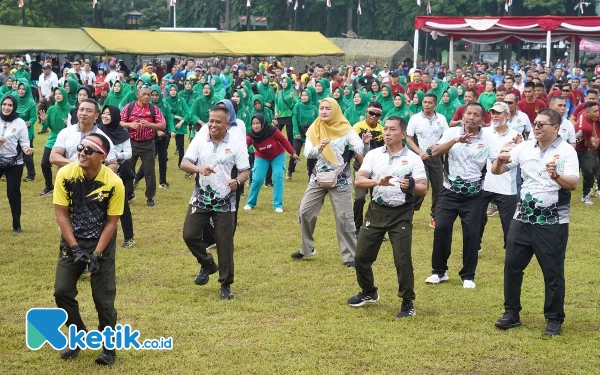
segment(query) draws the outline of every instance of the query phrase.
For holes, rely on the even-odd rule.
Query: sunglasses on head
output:
[[[512,105],[516,102],[512,101],[505,101],[503,102],[509,105]]]
[[[377,112],[372,111],[368,111],[368,114],[371,116],[377,117],[381,117],[382,114]]]
[[[90,156],[94,153],[97,153],[103,155],[104,153],[100,151],[96,150],[88,146],[84,146],[80,144],[81,145],[78,145],[76,149],[78,153],[81,153],[83,151],[85,155]]]

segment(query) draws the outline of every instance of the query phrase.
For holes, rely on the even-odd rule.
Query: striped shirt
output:
[[[121,121],[138,123],[142,120],[145,120],[151,123],[166,123],[162,113],[158,107],[154,105],[155,117],[152,116],[149,104],[143,107],[136,101],[128,104],[121,110]],[[137,129],[128,129],[132,140],[137,141],[148,141],[154,139],[155,133],[154,129],[147,126],[142,125]],[[130,105],[134,106],[129,117],[128,114],[128,110]]]

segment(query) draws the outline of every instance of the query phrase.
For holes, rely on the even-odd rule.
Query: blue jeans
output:
[[[252,179],[247,204],[252,207],[256,206],[259,193],[270,165],[272,169],[272,177],[274,186],[273,199],[273,208],[283,208],[284,175],[286,158],[285,151],[272,160],[264,159],[257,156],[255,158],[254,167],[252,171]]]

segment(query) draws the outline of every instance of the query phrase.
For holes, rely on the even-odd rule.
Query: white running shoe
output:
[[[466,289],[475,289],[476,287],[476,285],[473,280],[463,280],[463,288]]]
[[[587,205],[593,205],[593,203],[590,197],[591,196],[584,196],[583,198],[582,196],[581,202]]]
[[[446,272],[441,278],[438,274],[433,274],[425,280],[426,283],[431,284],[437,284],[448,281],[450,279],[449,278]]]
[[[283,209],[281,208],[275,208],[275,212],[278,213],[283,213]]]
[[[246,210],[251,210],[254,208],[248,205],[245,205],[243,209]]]

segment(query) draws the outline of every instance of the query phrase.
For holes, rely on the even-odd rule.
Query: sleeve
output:
[[[568,136],[567,139],[568,143],[573,144],[577,143],[576,142],[575,132],[573,124],[569,121],[567,119],[568,124],[567,125],[568,127],[567,132]]]
[[[126,104],[120,108],[122,108],[122,109],[120,114],[122,123],[123,122],[127,122],[128,118],[127,113],[128,105]],[[122,105],[123,101],[125,101],[126,98],[125,97],[121,103]]]
[[[559,174],[562,174],[573,177],[577,177],[579,180],[579,163],[576,151],[573,147],[569,146],[566,150],[565,155],[565,160],[562,166],[562,171],[559,167]]]
[[[440,119],[440,123],[442,124],[442,128],[444,132],[449,129],[449,125],[445,117],[446,116],[441,115],[437,117]]]
[[[250,136],[246,136],[246,145],[248,146],[252,145],[252,138]]]
[[[463,107],[458,107],[460,108],[457,108],[454,114],[451,119],[451,121],[457,121],[461,119],[462,115],[462,111],[461,108]]]
[[[30,147],[30,142],[28,133],[28,129],[25,123],[23,123],[19,133],[19,138],[18,142],[21,146],[21,148]],[[33,124],[30,125],[33,126]]]
[[[320,151],[319,153],[319,148],[318,146],[314,146],[311,141],[307,136],[306,138],[304,148],[304,154],[306,158],[311,158],[315,159],[319,157]]]
[[[352,127],[356,134],[360,136],[361,132],[361,128],[359,124],[360,123],[357,123],[352,126]]]
[[[66,142],[65,144],[66,138],[66,133],[65,131],[69,128],[67,127],[60,131],[57,136],[53,148],[62,148],[64,152],[66,149]]]
[[[165,123],[166,125],[166,120],[162,112],[158,106],[154,106],[156,112],[155,123]]]
[[[117,160],[126,160],[131,159],[132,155],[132,151],[131,142],[128,138],[123,144],[123,148],[121,152],[117,153]]]
[[[194,124],[196,124],[198,122],[199,118],[197,115],[198,99],[195,99],[185,119],[190,122]]]
[[[370,176],[372,176],[373,172],[373,167],[375,158],[375,154],[373,154],[379,150],[371,150],[366,154],[360,167],[359,172],[364,172],[368,174]]]
[[[532,126],[528,116],[526,115],[522,115],[524,116],[521,116],[524,122],[524,132],[531,132],[532,130]]]
[[[454,129],[461,129],[459,128],[447,128],[449,129],[445,130],[442,136],[437,143],[437,145],[440,145],[448,142],[454,138],[456,136],[455,133]]]
[[[292,120],[293,132],[293,136],[295,137],[300,134],[300,131],[298,121],[298,105],[295,105],[293,110],[292,113]]]
[[[522,142],[516,146],[512,149],[510,153],[511,155],[511,161],[509,164],[505,164],[505,168],[510,171],[516,167],[520,164],[520,153],[526,143],[527,142]]]
[[[103,135],[108,139],[110,146],[110,150],[106,159],[105,162],[108,162],[117,161],[117,153],[113,143],[109,137],[104,134]]]
[[[110,199],[107,211],[107,215],[112,216],[121,216],[124,210],[125,196],[125,189],[122,180],[118,178],[115,178],[116,182],[113,187],[114,193]]]
[[[53,199],[53,204],[63,206],[68,206],[69,204],[66,191],[64,187],[65,174],[68,168],[59,168],[54,184]]]
[[[30,122],[30,126],[33,126],[37,119],[36,107],[38,106],[34,105],[30,108],[28,115],[28,119],[26,120]]]
[[[419,157],[415,155],[417,154],[413,155],[413,161],[414,165],[412,171],[412,176],[414,180],[420,180],[427,179],[427,175],[425,169],[424,164],[420,157]]]
[[[201,140],[201,136],[198,135],[193,138],[188,147],[188,148],[185,153],[183,158],[184,158],[192,162],[192,163],[197,165],[199,158],[200,144]]]
[[[240,143],[237,148],[236,156],[236,160],[235,163],[238,170],[239,171],[244,171],[250,169],[249,158],[247,147],[245,147]]]
[[[348,143],[356,153],[360,154],[364,154],[365,150],[365,145],[363,141],[354,131],[350,131],[349,133],[348,131]]]
[[[295,150],[294,149],[288,140],[283,136],[282,132],[278,129],[276,129],[275,136],[276,140],[284,147],[287,152],[291,155],[295,154]]]
[[[413,137],[415,136],[415,123],[414,116],[409,119],[407,127],[407,132],[406,132],[408,136]]]

